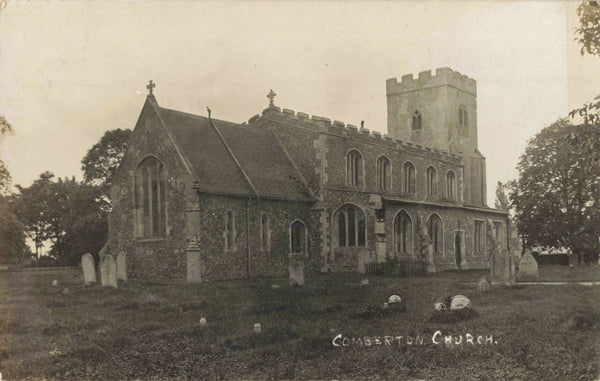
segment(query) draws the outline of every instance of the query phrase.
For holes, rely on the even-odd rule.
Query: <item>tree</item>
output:
[[[25,232],[34,243],[36,251],[36,257],[40,257],[44,242],[49,240],[52,234],[53,227],[56,223],[56,217],[52,212],[52,204],[57,201],[53,199],[51,186],[54,175],[50,172],[46,171],[39,176],[30,187],[25,188],[19,185],[17,187],[19,193],[16,197],[15,205],[14,209],[24,226]]]
[[[4,161],[0,159],[0,194],[4,194],[8,189],[10,183],[11,177],[9,172],[5,165]],[[0,115],[0,136],[8,135],[13,133],[13,129],[11,125],[7,121],[4,116]]]
[[[600,128],[586,124],[575,126],[569,123],[567,119],[560,120],[543,129],[530,141],[518,164],[519,178],[511,192],[510,199],[515,207],[516,221],[519,232],[526,240],[525,246],[568,247],[581,259],[588,261],[597,256],[598,240],[600,233],[600,189],[597,179],[599,175],[599,159],[594,147],[590,142],[600,140]]]
[[[583,1],[576,10],[580,20],[580,26],[575,32],[580,36],[576,39],[581,45],[581,54],[587,53],[592,55],[596,55],[600,56],[600,6],[597,1]]]
[[[495,208],[499,210],[505,211],[509,211],[510,205],[509,197],[506,192],[509,188],[509,184],[503,184],[502,182],[498,181],[496,189]]]
[[[108,199],[108,192],[114,176],[127,147],[132,131],[128,129],[124,130],[118,129],[114,129],[106,132],[99,141],[90,149],[82,160],[82,169],[84,172],[84,181],[89,184],[100,186],[103,191],[103,195]]]
[[[73,178],[58,179],[54,181],[54,174],[45,171],[29,188],[18,187],[20,193],[16,202],[18,214],[22,217],[26,232],[35,243],[37,257],[40,257],[42,247],[46,243],[51,244],[50,256],[56,260],[58,264],[67,265],[77,264],[81,255],[87,252],[96,255],[106,241],[108,232],[107,225],[107,206],[100,187],[78,182]]]

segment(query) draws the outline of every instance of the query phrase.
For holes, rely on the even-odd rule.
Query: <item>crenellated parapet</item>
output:
[[[386,81],[386,92],[387,96],[413,91],[419,89],[430,88],[442,86],[452,86],[476,96],[476,81],[469,77],[446,67],[436,69],[435,75],[432,75],[431,70],[420,72],[418,78],[414,78],[412,74],[408,74],[401,77],[400,83],[397,78],[391,78]]]
[[[313,131],[315,133],[323,133],[357,140],[365,144],[371,144],[385,147],[432,158],[438,160],[448,161],[457,164],[462,164],[463,156],[457,153],[451,153],[445,150],[420,145],[398,139],[382,133],[378,131],[370,131],[369,129],[327,118],[287,109],[282,110],[278,107],[269,107],[263,111],[262,115],[256,115],[250,118],[248,124],[259,126],[270,121]]]

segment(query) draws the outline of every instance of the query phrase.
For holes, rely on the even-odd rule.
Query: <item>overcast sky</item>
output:
[[[579,47],[573,43],[577,3],[545,2],[247,2],[138,2],[20,1],[8,0],[0,12],[0,111],[14,127],[16,134],[3,140],[0,153],[7,162],[15,183],[27,186],[46,169],[60,176],[82,177],[80,160],[108,129],[133,128],[145,99],[147,80],[156,82],[155,94],[160,106],[203,115],[209,105],[214,117],[241,123],[268,106],[267,93],[272,87],[278,95],[274,102],[279,106],[357,125],[364,119],[366,128],[386,133],[385,80],[396,76],[447,66],[477,80],[478,96],[479,149],[487,158],[488,197],[491,206],[496,182],[516,178],[515,166],[528,138],[572,109],[600,93],[600,58],[579,56]]]

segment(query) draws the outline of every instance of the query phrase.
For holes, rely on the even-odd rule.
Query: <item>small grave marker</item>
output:
[[[124,252],[120,252],[117,256],[116,260],[117,276],[117,280],[127,281],[126,259],[126,255]]]
[[[299,260],[291,259],[289,266],[289,279],[290,285],[294,285],[303,286],[304,284],[304,265],[303,261]]]
[[[96,282],[96,276],[95,265],[94,260],[92,254],[87,253],[82,256],[81,261],[83,273],[84,280],[84,284],[87,285]]]
[[[259,323],[255,323],[253,327],[253,332],[256,333],[261,333],[261,324]]]
[[[117,289],[117,268],[116,263],[112,255],[107,255],[102,259],[101,270],[101,277],[103,286],[109,286]]]

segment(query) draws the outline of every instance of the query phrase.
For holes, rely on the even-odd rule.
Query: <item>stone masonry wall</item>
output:
[[[114,180],[114,184],[111,190],[111,199],[114,206],[109,218],[109,253],[116,255],[123,251],[126,255],[127,270],[129,278],[160,279],[173,279],[184,280],[186,276],[186,254],[185,250],[186,232],[186,210],[194,207],[197,203],[193,182],[173,144],[148,101],[142,111],[126,152]],[[135,232],[134,205],[135,201],[134,184],[135,171],[139,163],[150,154],[155,157],[163,164],[166,175],[166,215],[167,224],[165,237],[144,238],[136,237]]]

